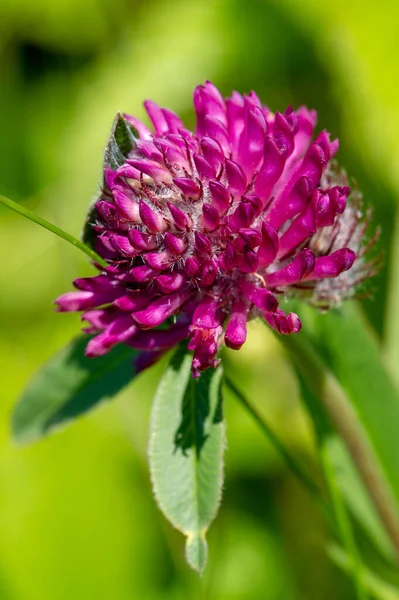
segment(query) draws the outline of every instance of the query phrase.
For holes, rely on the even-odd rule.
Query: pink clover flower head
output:
[[[316,113],[304,107],[273,114],[254,93],[243,96],[235,92],[225,100],[213,84],[207,82],[194,90],[194,104],[197,121],[195,133],[188,131],[176,114],[149,101],[144,103],[154,131],[133,117],[124,115],[124,122],[134,137],[128,151],[117,160],[105,161],[102,193],[89,213],[88,224],[93,247],[108,263],[97,276],[74,280],[76,291],[65,294],[56,301],[60,311],[83,311],[82,319],[89,324],[84,331],[97,335],[89,341],[86,354],[93,357],[105,354],[116,344],[123,343],[145,351],[143,360],[151,363],[161,354],[187,338],[193,354],[192,373],[195,378],[204,370],[218,364],[218,350],[223,341],[230,348],[239,349],[246,341],[248,321],[259,316],[280,334],[297,333],[301,327],[300,318],[294,313],[286,314],[279,306],[279,297],[300,296],[325,309],[354,294],[355,285],[370,274],[364,259],[363,241],[367,219],[362,221],[360,201],[351,202],[346,177],[331,161],[339,147],[324,130],[315,137]]]

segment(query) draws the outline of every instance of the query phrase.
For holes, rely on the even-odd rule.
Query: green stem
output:
[[[305,379],[314,396],[320,400],[336,429],[346,445],[350,454],[365,485],[372,501],[399,556],[399,521],[391,491],[385,479],[380,466],[362,425],[357,417],[354,409],[342,388],[334,376],[326,367],[314,349],[306,339],[300,335],[281,337],[281,341],[291,355],[295,364]]]
[[[86,254],[94,261],[104,267],[108,264],[95,252],[78,239],[31,211],[25,207],[9,199],[4,196],[0,195],[0,203],[25,217],[62,238]]]
[[[363,566],[363,579],[364,585],[371,596],[377,600],[399,600],[399,588],[385,581],[379,576],[366,567]],[[347,573],[350,573],[350,559],[342,548],[334,543],[327,546],[327,554],[337,566]]]
[[[325,512],[329,513],[329,509],[322,497],[321,491],[318,485],[314,482],[312,478],[288,450],[266,422],[263,417],[239,389],[230,378],[226,376],[225,381],[226,385],[230,389],[241,404],[254,419],[260,427],[266,436],[283,459],[293,474],[300,480],[312,497],[314,497]]]
[[[320,460],[329,493],[340,538],[349,558],[349,562],[348,569],[352,577],[358,600],[367,600],[369,597],[365,587],[363,567],[354,537],[350,520],[341,492],[337,484],[333,467],[330,458],[327,445],[321,440],[319,440],[319,452]]]
[[[296,459],[287,449],[262,416],[230,378],[225,376],[225,383],[242,405],[258,424],[263,432],[283,459],[291,471],[299,480],[316,501],[329,523],[333,533],[344,545],[350,558],[350,570],[353,578],[358,600],[368,600],[363,579],[363,568],[352,532],[350,521],[339,489],[336,482],[330,459],[327,453],[327,448],[319,446],[320,458],[332,505],[333,512],[323,498],[319,487]]]

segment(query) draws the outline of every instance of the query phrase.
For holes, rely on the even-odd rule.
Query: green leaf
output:
[[[110,166],[114,171],[124,163],[127,156],[136,146],[136,141],[139,137],[136,129],[118,112],[115,119],[111,130],[111,134],[105,151],[104,162],[104,166]]]
[[[12,419],[12,429],[15,440],[20,443],[26,443],[39,439],[54,428],[74,419],[103,401],[112,397],[131,381],[136,376],[133,361],[138,355],[137,351],[122,345],[116,346],[105,356],[92,359],[87,358],[84,354],[84,350],[90,338],[86,334],[76,339],[50,359],[34,376],[23,393],[13,412]]]
[[[198,380],[192,379],[190,371],[192,356],[178,349],[162,378],[155,396],[151,420],[151,432],[149,450],[150,467],[155,497],[160,508],[168,520],[187,537],[186,544],[186,558],[191,567],[201,573],[205,566],[207,555],[206,532],[217,511],[220,502],[223,478],[223,455],[225,443],[225,434],[222,413],[222,398],[221,389],[222,371],[221,367],[205,371]]]
[[[126,120],[122,114],[118,112],[113,123],[110,136],[107,143],[104,155],[104,164],[103,168],[109,167],[115,171],[124,163],[126,158],[129,154],[136,146],[136,141],[139,137],[137,130]],[[93,233],[92,226],[95,221],[96,209],[95,202],[89,208],[84,225],[82,235],[82,239],[85,244],[91,248],[93,247]]]

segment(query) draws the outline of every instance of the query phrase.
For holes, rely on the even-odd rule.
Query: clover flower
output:
[[[328,133],[323,131],[313,140],[317,114],[304,107],[275,114],[262,104],[254,92],[243,97],[235,91],[226,101],[212,83],[195,88],[194,103],[197,121],[195,133],[188,131],[176,114],[149,101],[144,103],[155,132],[133,117],[124,114],[124,121],[135,135],[131,148],[118,164],[105,164],[103,190],[89,214],[88,224],[94,249],[109,263],[97,276],[74,280],[77,291],[62,295],[57,302],[60,311],[84,311],[82,318],[90,325],[84,330],[95,335],[87,344],[87,356],[102,356],[116,344],[123,343],[145,351],[142,360],[153,362],[161,354],[187,337],[193,354],[192,371],[194,377],[218,363],[217,352],[223,341],[230,348],[239,349],[246,340],[248,321],[259,316],[280,334],[297,333],[301,327],[299,316],[280,309],[279,298],[299,295],[326,309],[354,293],[355,285],[368,275],[362,247],[365,227],[359,203],[347,202],[350,192],[345,176],[330,162],[338,148],[338,140],[331,141]]]

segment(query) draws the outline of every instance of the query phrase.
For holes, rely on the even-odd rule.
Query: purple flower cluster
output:
[[[101,356],[120,342],[145,351],[149,362],[187,337],[193,354],[192,371],[194,377],[218,363],[217,353],[222,341],[230,348],[239,349],[246,340],[248,320],[259,316],[281,334],[297,333],[302,325],[296,313],[286,314],[279,306],[278,297],[303,293],[326,308],[352,293],[353,284],[361,272],[362,227],[359,211],[346,203],[351,189],[333,171],[330,163],[339,146],[324,130],[313,140],[317,114],[303,107],[275,114],[262,104],[254,92],[244,97],[235,92],[225,100],[215,86],[208,82],[194,90],[194,103],[197,120],[196,134],[188,131],[176,114],[147,100],[145,107],[154,127],[154,133],[138,120],[126,114],[124,118],[139,133],[135,145],[119,168],[105,167],[103,191],[90,216],[95,249],[109,264],[97,276],[75,280],[76,291],[61,296],[57,302],[60,311],[84,311],[82,318],[90,324],[84,331],[97,335],[88,342],[87,356]],[[354,264],[353,275],[347,273]]]

